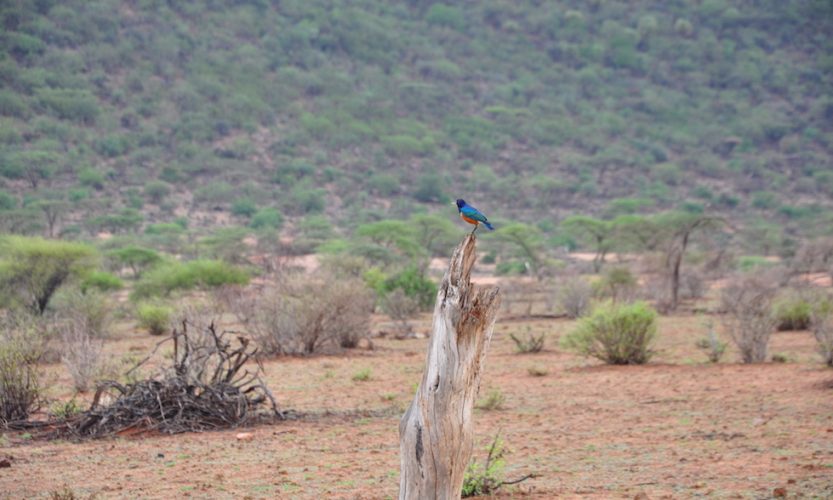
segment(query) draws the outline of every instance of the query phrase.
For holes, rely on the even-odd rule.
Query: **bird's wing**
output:
[[[467,205],[461,208],[461,213],[468,218],[482,222],[486,222],[487,218],[475,208]]]

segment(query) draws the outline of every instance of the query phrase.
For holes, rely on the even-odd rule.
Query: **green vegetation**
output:
[[[118,290],[122,288],[125,285],[119,277],[104,271],[92,271],[84,277],[80,285],[82,291],[86,292],[88,290],[93,288],[103,292]]]
[[[165,333],[171,325],[171,318],[173,314],[173,309],[166,306],[150,303],[142,303],[137,306],[136,311],[136,316],[140,327],[147,329],[151,335],[161,335]]]
[[[343,7],[321,0],[277,4],[266,2],[222,2],[221,6],[151,1],[132,4],[129,23],[117,1],[16,2],[0,8],[5,33],[0,43],[0,208],[4,213],[2,230],[19,234],[78,235],[81,230],[127,234],[187,212],[199,230],[218,221],[203,214],[229,213],[253,228],[290,231],[297,219],[324,213],[345,237],[364,224],[439,208],[460,193],[505,219],[534,225],[565,211],[589,215],[560,231],[554,226],[540,227],[542,240],[576,241],[596,254],[599,269],[608,251],[610,222],[620,216],[672,210],[717,213],[738,222],[763,219],[779,222],[790,237],[807,237],[831,217],[833,138],[833,62],[833,8],[826,2],[797,0],[740,6],[724,1],[685,2],[659,9],[651,2],[503,2],[491,0],[462,7],[449,3],[359,1]],[[66,207],[53,222],[26,200],[49,200],[49,191],[66,193]],[[155,233],[154,248],[171,249],[173,236]]]
[[[603,304],[596,308],[591,315],[580,320],[575,329],[562,339],[562,345],[583,355],[597,358],[609,364],[642,364],[648,361],[653,353],[650,346],[656,334],[656,312],[645,303],[638,302],[628,305]]]
[[[70,242],[11,236],[5,236],[0,241],[1,256],[0,264],[0,301],[7,303],[18,303],[38,314],[43,314],[56,291],[67,282],[82,277],[94,268],[96,259],[96,252],[94,248],[84,244]]]
[[[779,298],[775,301],[774,306],[778,331],[801,330],[806,330],[810,328],[811,320],[811,303],[807,300],[796,293],[791,293]]]
[[[174,261],[163,264],[146,273],[136,284],[132,293],[131,297],[136,300],[154,297],[166,296],[176,290],[188,290],[200,287],[210,288],[230,284],[247,284],[249,279],[248,273],[241,269],[221,261],[211,260],[194,260],[183,263]]]

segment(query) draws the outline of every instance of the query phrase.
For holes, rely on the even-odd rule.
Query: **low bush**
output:
[[[148,330],[149,333],[156,336],[164,334],[170,328],[173,309],[166,306],[147,303],[137,305],[136,314],[139,326]]]
[[[121,279],[110,273],[103,271],[93,271],[86,275],[81,282],[81,289],[83,292],[94,289],[101,291],[112,291],[121,289],[124,285]]]
[[[579,276],[566,278],[561,282],[557,292],[558,302],[562,311],[570,318],[575,319],[583,316],[589,311],[592,294],[592,287],[588,282]]]
[[[406,296],[414,298],[417,302],[422,310],[429,310],[433,307],[438,288],[436,284],[421,273],[417,268],[412,266],[387,279],[384,284],[384,289],[387,294],[397,289],[401,289]]]
[[[462,498],[487,495],[492,496],[504,485],[518,484],[528,479],[535,478],[536,474],[528,474],[513,480],[504,480],[505,457],[506,453],[503,443],[498,432],[488,448],[488,452],[485,462],[481,465],[473,458],[465,473],[461,494]]]
[[[811,320],[811,307],[809,302],[796,293],[791,293],[776,300],[774,306],[778,331],[792,331],[805,330],[809,329]]]
[[[255,229],[279,229],[283,223],[283,216],[276,208],[265,208],[256,212],[253,216],[249,225]]]
[[[381,298],[381,308],[391,319],[395,323],[399,335],[406,336],[410,334],[413,330],[410,320],[419,313],[420,309],[419,303],[415,298],[407,296],[404,291],[400,289],[396,289]]]
[[[282,282],[281,287],[263,290],[256,294],[248,294],[235,302],[238,318],[246,318],[246,325],[263,353],[283,355],[307,355],[331,349],[356,347],[361,339],[368,337],[373,300],[372,294],[360,279],[345,277],[334,279],[330,273],[322,271],[315,275],[289,274]]]
[[[0,424],[5,424],[9,422],[26,420],[30,414],[40,408],[43,398],[43,388],[41,384],[41,378],[37,368],[40,352],[19,332],[4,331],[0,337]]]
[[[816,340],[819,353],[827,366],[833,367],[833,297],[825,293],[818,292],[812,299],[810,311],[811,311],[810,327]]]
[[[545,335],[543,332],[537,337],[528,330],[524,338],[520,338],[510,333],[510,337],[514,343],[517,352],[522,353],[535,353],[540,352],[543,348]]]
[[[615,303],[631,302],[634,298],[636,294],[637,284],[637,280],[630,270],[626,268],[619,267],[617,268],[610,268],[605,271],[601,279],[594,284],[595,292],[597,296],[610,299]]]
[[[710,362],[714,363],[718,363],[722,357],[727,346],[727,342],[722,342],[717,336],[711,323],[707,325],[709,331],[707,336],[697,341],[695,345],[706,353]]]
[[[87,392],[94,380],[104,373],[104,365],[102,357],[103,340],[99,337],[95,337],[82,319],[76,317],[68,320],[61,325],[60,330],[62,345],[61,360],[71,376],[75,389],[80,392]]]
[[[489,411],[503,409],[506,397],[500,389],[491,389],[484,398],[477,402],[476,408]]]
[[[224,262],[216,260],[199,259],[184,263],[172,262],[157,266],[145,274],[136,285],[131,296],[134,299],[143,299],[155,296],[165,296],[176,290],[187,290],[199,287],[210,288],[233,284],[248,284],[249,277],[248,273],[240,268]]]
[[[656,334],[656,323],[657,313],[649,306],[641,301],[632,304],[619,306],[608,303],[597,307],[590,316],[580,320],[576,328],[563,338],[562,345],[583,355],[597,358],[609,364],[642,364],[647,362],[653,354],[650,346]]]
[[[461,494],[462,498],[492,494],[499,488],[503,481],[505,464],[504,455],[505,453],[502,441],[498,433],[489,448],[487,457],[483,465],[479,464],[476,460],[472,460],[467,469],[464,478]]]
[[[721,297],[722,307],[725,312],[724,319],[724,326],[739,349],[744,363],[756,363],[766,361],[769,339],[777,324],[777,320],[772,307],[776,292],[775,285],[764,277],[754,276],[742,276],[732,280],[730,285],[723,289]]]

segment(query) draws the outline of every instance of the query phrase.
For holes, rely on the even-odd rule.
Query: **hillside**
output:
[[[790,237],[814,236],[829,230],[833,205],[833,8],[827,1],[628,1],[493,1],[446,4],[416,0],[335,2],[325,0],[172,2],[157,0],[40,0],[31,2],[3,2],[0,71],[0,224],[5,231],[78,237],[99,233],[165,232],[174,223],[195,228],[236,225],[297,231],[348,233],[359,224],[421,211],[450,210],[443,204],[462,194],[503,222],[511,219],[534,223],[552,237],[564,216],[580,212],[603,216],[674,209],[714,212],[742,224],[781,229]]]

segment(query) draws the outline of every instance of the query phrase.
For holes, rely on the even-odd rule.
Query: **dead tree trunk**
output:
[[[473,441],[472,411],[479,387],[484,356],[491,337],[500,301],[497,287],[476,287],[470,283],[470,273],[476,259],[475,253],[476,237],[470,234],[455,250],[440,287],[434,311],[432,335],[430,339],[423,378],[412,403],[400,421],[400,458],[401,462],[400,499],[459,499],[465,472],[471,456]]]

